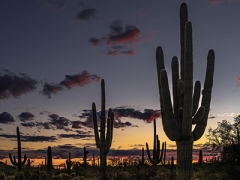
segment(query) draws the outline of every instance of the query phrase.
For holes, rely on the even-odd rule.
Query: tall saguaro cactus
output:
[[[100,149],[100,168],[103,176],[105,176],[106,168],[107,153],[109,152],[111,146],[113,135],[113,127],[114,115],[111,109],[110,108],[108,112],[107,125],[107,131],[105,135],[106,127],[106,123],[105,104],[105,83],[103,78],[101,81],[101,104],[100,127],[100,131],[98,128],[98,122],[97,117],[96,106],[94,102],[92,104],[93,121],[95,138],[96,143],[96,147]]]
[[[27,159],[26,155],[25,154],[22,162],[21,151],[21,143],[20,136],[19,127],[16,128],[17,133],[17,137],[18,149],[18,162],[15,157],[14,155],[12,159],[12,157],[11,153],[9,153],[9,157],[11,162],[13,165],[18,167],[18,172],[21,172],[22,171],[22,167],[25,163]]]
[[[192,27],[191,22],[188,21],[188,13],[186,4],[182,3],[180,10],[180,26],[181,56],[180,69],[179,66],[177,57],[173,57],[172,62],[172,78],[173,106],[171,100],[167,74],[164,63],[163,51],[161,47],[157,47],[156,54],[157,67],[160,101],[163,128],[168,138],[173,141],[176,141],[177,149],[177,178],[183,180],[191,179],[192,169],[192,150],[193,142],[198,140],[204,133],[207,123],[208,116],[210,108],[211,95],[213,83],[214,65],[215,59],[214,50],[209,50],[207,58],[207,66],[204,86],[202,93],[201,107],[198,108],[201,91],[201,85],[200,81],[196,81],[195,85],[193,90],[193,58],[192,35]],[[196,125],[192,132],[192,124]]]
[[[163,141],[162,146],[162,150],[160,154],[160,141],[157,134],[156,133],[156,121],[154,118],[154,134],[153,149],[153,153],[151,158],[149,147],[147,142],[146,141],[146,146],[148,157],[149,160],[151,164],[155,167],[161,162],[162,162],[163,152],[164,152],[165,144]]]

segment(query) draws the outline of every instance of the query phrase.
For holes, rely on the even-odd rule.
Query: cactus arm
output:
[[[9,158],[11,162],[14,166],[18,166],[18,164],[17,164],[15,156],[14,155],[13,159],[11,153],[9,153]]]
[[[195,83],[194,90],[193,99],[193,103],[192,116],[194,116],[197,110],[199,105],[199,101],[201,92],[201,85],[200,81],[196,81]]]
[[[100,146],[99,137],[99,133],[97,119],[96,111],[96,107],[95,103],[92,103],[92,108],[93,118],[94,132],[95,136],[95,140],[97,148],[101,147]]]
[[[191,135],[192,127],[192,100],[193,80],[193,57],[192,50],[193,52],[192,43],[192,27],[191,22],[187,22],[186,27],[185,40],[186,38],[185,47],[186,48],[185,55],[185,60],[184,64],[185,68],[185,75],[186,75],[184,79],[185,88],[184,91],[185,91],[184,96],[184,109],[183,113],[182,130],[182,135],[184,139],[188,139]]]
[[[167,73],[165,69],[162,69],[161,72],[160,76],[161,82],[161,91],[162,93],[160,97],[163,105],[163,110],[165,113],[165,120],[162,121],[167,121],[167,126],[170,133],[169,134],[165,134],[167,135],[169,139],[174,141],[176,140],[180,140],[182,137],[180,129],[174,117],[173,111],[172,110],[172,106],[171,99],[170,95],[168,82]]]
[[[200,122],[201,121],[203,116],[205,112],[205,107],[203,106],[201,106],[198,110],[197,112],[194,116],[192,120],[192,124],[196,124]]]
[[[112,136],[112,126],[113,126],[111,118],[109,117],[107,120],[107,126],[106,141],[106,145],[105,149],[106,153],[109,152],[110,146],[111,148]]]
[[[178,111],[179,107],[178,96],[178,88],[179,72],[179,67],[178,60],[176,56],[174,56],[172,60],[172,66],[171,64],[172,70],[172,83],[173,99],[174,113],[175,119],[178,119]]]
[[[168,137],[170,140],[174,140],[174,137],[172,137],[167,125],[167,121],[166,119],[165,112],[163,110],[163,104],[161,94],[162,94],[160,86],[161,82],[160,81],[160,74],[162,69],[165,69],[164,61],[164,57],[162,47],[158,46],[156,50],[156,60],[157,68],[158,84],[159,90],[160,104],[162,120],[163,128],[165,133]]]
[[[198,123],[196,125],[193,131],[193,135],[194,141],[198,140],[203,134],[205,130],[207,123],[208,116],[210,108],[211,94],[213,83],[214,66],[215,60],[215,55],[213,50],[211,50],[208,52],[207,63],[207,67],[205,79],[204,84],[204,88],[202,91],[202,101],[201,106],[204,106],[205,110],[204,114],[201,121]]]
[[[158,134],[157,136],[157,140],[156,144],[157,142],[157,147],[155,153],[156,151],[156,158],[157,160],[161,157],[159,157],[160,153],[160,141],[158,137]]]
[[[149,147],[147,142],[146,141],[146,146],[148,158],[151,163],[153,164],[153,159],[151,157]]]
[[[24,165],[26,163],[27,159],[26,155],[24,155],[24,158],[22,162],[21,161],[21,165]]]

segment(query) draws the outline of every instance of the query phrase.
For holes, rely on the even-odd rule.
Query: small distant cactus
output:
[[[199,150],[199,159],[198,160],[199,166],[201,166],[203,162],[202,150]]]
[[[87,164],[87,154],[90,152],[86,150],[86,147],[84,147],[84,168],[86,168]]]
[[[71,154],[69,151],[69,157],[66,161],[67,169],[68,174],[71,174],[71,167],[73,166],[73,162],[71,160]]]
[[[148,158],[151,164],[155,167],[160,163],[162,162],[162,160],[164,149],[166,149],[165,144],[166,146],[166,142],[164,143],[163,141],[162,146],[161,155],[160,152],[160,140],[158,139],[158,135],[156,133],[156,121],[154,118],[154,134],[153,149],[153,153],[151,158],[150,152],[147,141],[146,143],[146,147],[148,156]]]
[[[21,143],[20,136],[19,127],[16,128],[17,133],[17,137],[18,149],[18,162],[15,157],[14,155],[12,159],[12,157],[11,153],[9,153],[9,157],[11,162],[13,165],[18,167],[18,172],[21,172],[22,171],[22,167],[25,163],[27,159],[26,155],[25,154],[22,162],[21,151]]]

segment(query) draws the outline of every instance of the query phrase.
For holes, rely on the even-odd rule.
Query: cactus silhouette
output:
[[[73,166],[73,162],[71,160],[71,154],[69,151],[69,157],[66,161],[67,169],[68,174],[71,174],[71,167]]]
[[[201,166],[203,162],[202,150],[199,150],[199,159],[198,160],[199,166]]]
[[[87,164],[87,154],[90,152],[86,150],[86,147],[84,147],[84,168],[86,168]]]
[[[149,160],[151,164],[155,167],[161,162],[162,162],[162,159],[164,150],[166,147],[164,146],[165,144],[163,141],[162,146],[161,155],[160,152],[160,140],[158,139],[158,135],[156,133],[156,121],[154,118],[154,135],[153,148],[152,159],[151,157],[149,147],[147,142],[146,141],[146,146],[148,157]]]
[[[198,109],[201,89],[201,85],[200,81],[196,81],[195,85],[193,90],[193,58],[192,35],[192,27],[191,22],[188,21],[188,12],[186,3],[182,3],[180,10],[180,32],[181,56],[180,69],[179,66],[177,57],[173,57],[172,62],[172,77],[173,107],[171,100],[167,74],[164,63],[163,51],[161,47],[157,47],[156,56],[160,102],[163,128],[168,138],[172,141],[176,141],[177,147],[177,179],[186,180],[191,179],[192,169],[192,150],[193,142],[198,140],[204,133],[207,123],[208,116],[210,108],[211,95],[213,83],[214,66],[215,56],[213,50],[209,50],[207,58],[207,66],[204,87],[202,91],[201,107]],[[196,125],[192,132],[192,124]],[[179,75],[179,68],[180,70],[180,78]]]
[[[18,161],[17,161],[15,156],[13,156],[13,159],[11,153],[9,153],[9,157],[11,162],[13,165],[18,167],[18,172],[21,172],[22,171],[22,167],[25,163],[27,159],[26,155],[25,154],[22,162],[21,151],[21,143],[20,136],[19,127],[16,128],[17,133],[17,137],[18,149]]]
[[[114,114],[110,108],[108,112],[107,125],[107,131],[105,135],[106,123],[105,104],[105,83],[103,78],[101,81],[101,109],[100,122],[100,131],[98,128],[97,115],[96,110],[96,106],[94,102],[92,104],[93,121],[95,138],[96,143],[96,147],[100,149],[100,167],[102,174],[103,177],[105,177],[106,169],[106,164],[107,154],[109,151],[111,146],[113,134],[113,128]],[[100,132],[100,136],[99,134]]]
[[[52,174],[53,165],[52,160],[52,151],[50,146],[48,146],[47,153],[47,172],[50,176],[51,178]]]

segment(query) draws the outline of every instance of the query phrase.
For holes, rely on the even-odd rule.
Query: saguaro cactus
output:
[[[71,174],[71,167],[73,166],[73,162],[71,160],[71,154],[69,151],[69,157],[66,161],[67,169],[68,174]]]
[[[86,168],[87,164],[87,154],[90,152],[86,150],[86,147],[84,147],[84,168]]]
[[[52,151],[50,146],[48,146],[47,155],[47,172],[50,176],[51,178],[52,174],[53,165],[52,162]]]
[[[107,153],[108,153],[111,146],[113,134],[113,127],[114,115],[111,109],[110,108],[108,112],[107,125],[107,131],[105,135],[106,123],[105,104],[105,83],[103,79],[101,81],[101,110],[100,121],[101,119],[100,126],[100,130],[98,128],[98,124],[96,112],[96,106],[94,102],[92,104],[93,121],[95,138],[97,148],[100,148],[100,168],[103,176],[105,176],[106,169],[106,165]],[[99,134],[100,131],[100,135]]]
[[[177,178],[183,180],[191,179],[192,169],[192,150],[193,142],[201,138],[206,128],[208,116],[210,108],[211,95],[213,83],[214,65],[215,58],[214,51],[210,50],[207,57],[207,64],[206,75],[204,84],[204,88],[202,91],[201,107],[198,109],[201,89],[201,85],[200,81],[196,81],[195,86],[193,91],[193,58],[192,35],[192,26],[188,19],[187,5],[183,2],[180,9],[180,20],[181,52],[180,75],[179,79],[179,66],[177,57],[173,57],[172,62],[172,77],[173,107],[171,100],[167,74],[164,63],[163,52],[161,47],[157,47],[156,54],[157,68],[160,99],[160,104],[162,116],[162,120],[163,128],[168,138],[173,141],[176,141],[177,147]],[[196,124],[193,131],[192,130],[192,124]]]
[[[17,133],[17,137],[18,149],[18,162],[15,157],[14,155],[12,159],[12,157],[11,153],[9,153],[9,157],[11,162],[13,165],[18,167],[18,172],[21,172],[22,171],[22,167],[25,163],[27,159],[26,155],[25,154],[22,162],[21,151],[21,143],[20,136],[19,127],[16,128]]]
[[[199,166],[201,166],[203,162],[202,150],[199,150],[199,159],[198,160]]]
[[[147,142],[146,141],[146,146],[148,157],[149,160],[151,164],[155,167],[161,162],[162,162],[163,152],[164,152],[164,148],[167,148],[163,146],[166,144],[163,141],[162,146],[162,150],[160,155],[160,140],[158,139],[158,135],[156,133],[156,121],[154,118],[154,137],[153,146],[153,150],[152,159],[151,157],[149,147]]]

